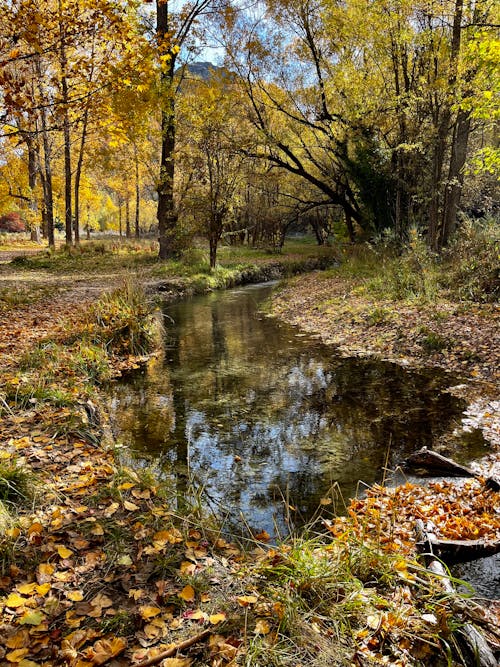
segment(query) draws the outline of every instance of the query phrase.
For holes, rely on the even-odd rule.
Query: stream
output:
[[[111,417],[117,439],[126,446],[125,452],[135,466],[154,466],[171,485],[178,504],[199,499],[222,520],[227,532],[240,534],[264,530],[274,539],[286,536],[322,512],[342,513],[348,500],[373,482],[389,480],[406,456],[424,445],[432,448],[459,426],[464,404],[447,390],[459,381],[439,370],[413,371],[388,362],[342,357],[318,341],[260,311],[274,288],[270,283],[219,292],[164,306],[166,336],[164,354],[110,387]],[[473,435],[459,441],[453,457],[464,463],[487,452],[483,440]]]

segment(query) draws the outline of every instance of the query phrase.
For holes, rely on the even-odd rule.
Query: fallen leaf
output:
[[[195,593],[194,588],[190,585],[186,585],[183,589],[178,595],[179,597],[187,602],[191,602],[194,601],[195,597]]]
[[[258,598],[256,596],[252,595],[244,595],[246,596],[241,596],[237,597],[237,601],[240,606],[246,607],[257,602]]]
[[[214,614],[209,617],[209,621],[212,625],[216,625],[226,620],[226,614],[222,612],[219,613],[215,614]]]
[[[59,555],[62,559],[66,559],[71,557],[72,556],[74,552],[63,545],[58,545],[57,547],[57,551]]]
[[[103,639],[99,640],[91,647],[84,652],[86,658],[92,661],[94,664],[101,665],[124,651],[127,646],[127,642],[121,638],[116,637],[111,639]]]
[[[24,625],[31,625],[36,626],[40,625],[45,618],[44,614],[39,611],[29,611],[24,614],[19,620],[19,624]]]
[[[11,593],[5,601],[5,606],[12,608],[16,608],[22,606],[26,603],[27,599],[23,597],[16,593]]]
[[[82,592],[78,590],[74,591],[68,591],[66,594],[67,599],[68,599],[74,602],[78,602],[83,601],[84,597]]]
[[[6,654],[6,659],[10,662],[17,663],[29,653],[29,649],[27,648],[20,648]]]
[[[140,509],[139,506],[129,501],[125,500],[123,504],[125,509],[129,511],[135,511]]]
[[[147,619],[154,617],[161,613],[161,609],[159,607],[153,606],[149,606],[145,605],[139,607],[139,611],[141,615],[142,618],[146,620]]]
[[[267,635],[270,631],[270,627],[269,622],[264,619],[258,619],[255,626],[254,633],[258,634]]]

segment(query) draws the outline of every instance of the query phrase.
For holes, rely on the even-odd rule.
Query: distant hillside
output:
[[[177,74],[183,72],[185,76],[190,74],[194,76],[199,77],[205,81],[209,80],[214,73],[227,73],[226,68],[215,65],[208,61],[200,61],[198,62],[188,63],[184,65],[177,70]]]

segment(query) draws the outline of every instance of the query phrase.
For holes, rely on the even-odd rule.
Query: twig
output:
[[[149,659],[138,663],[134,663],[133,667],[149,667],[157,664],[163,660],[175,654],[175,653],[191,646],[206,639],[211,634],[211,630],[207,629],[200,633],[179,643]]]

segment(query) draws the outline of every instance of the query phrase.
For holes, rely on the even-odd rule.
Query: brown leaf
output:
[[[124,651],[127,646],[127,642],[122,638],[114,637],[116,638],[104,639],[98,640],[95,644],[84,652],[87,659],[91,660],[94,664],[101,665]]]

